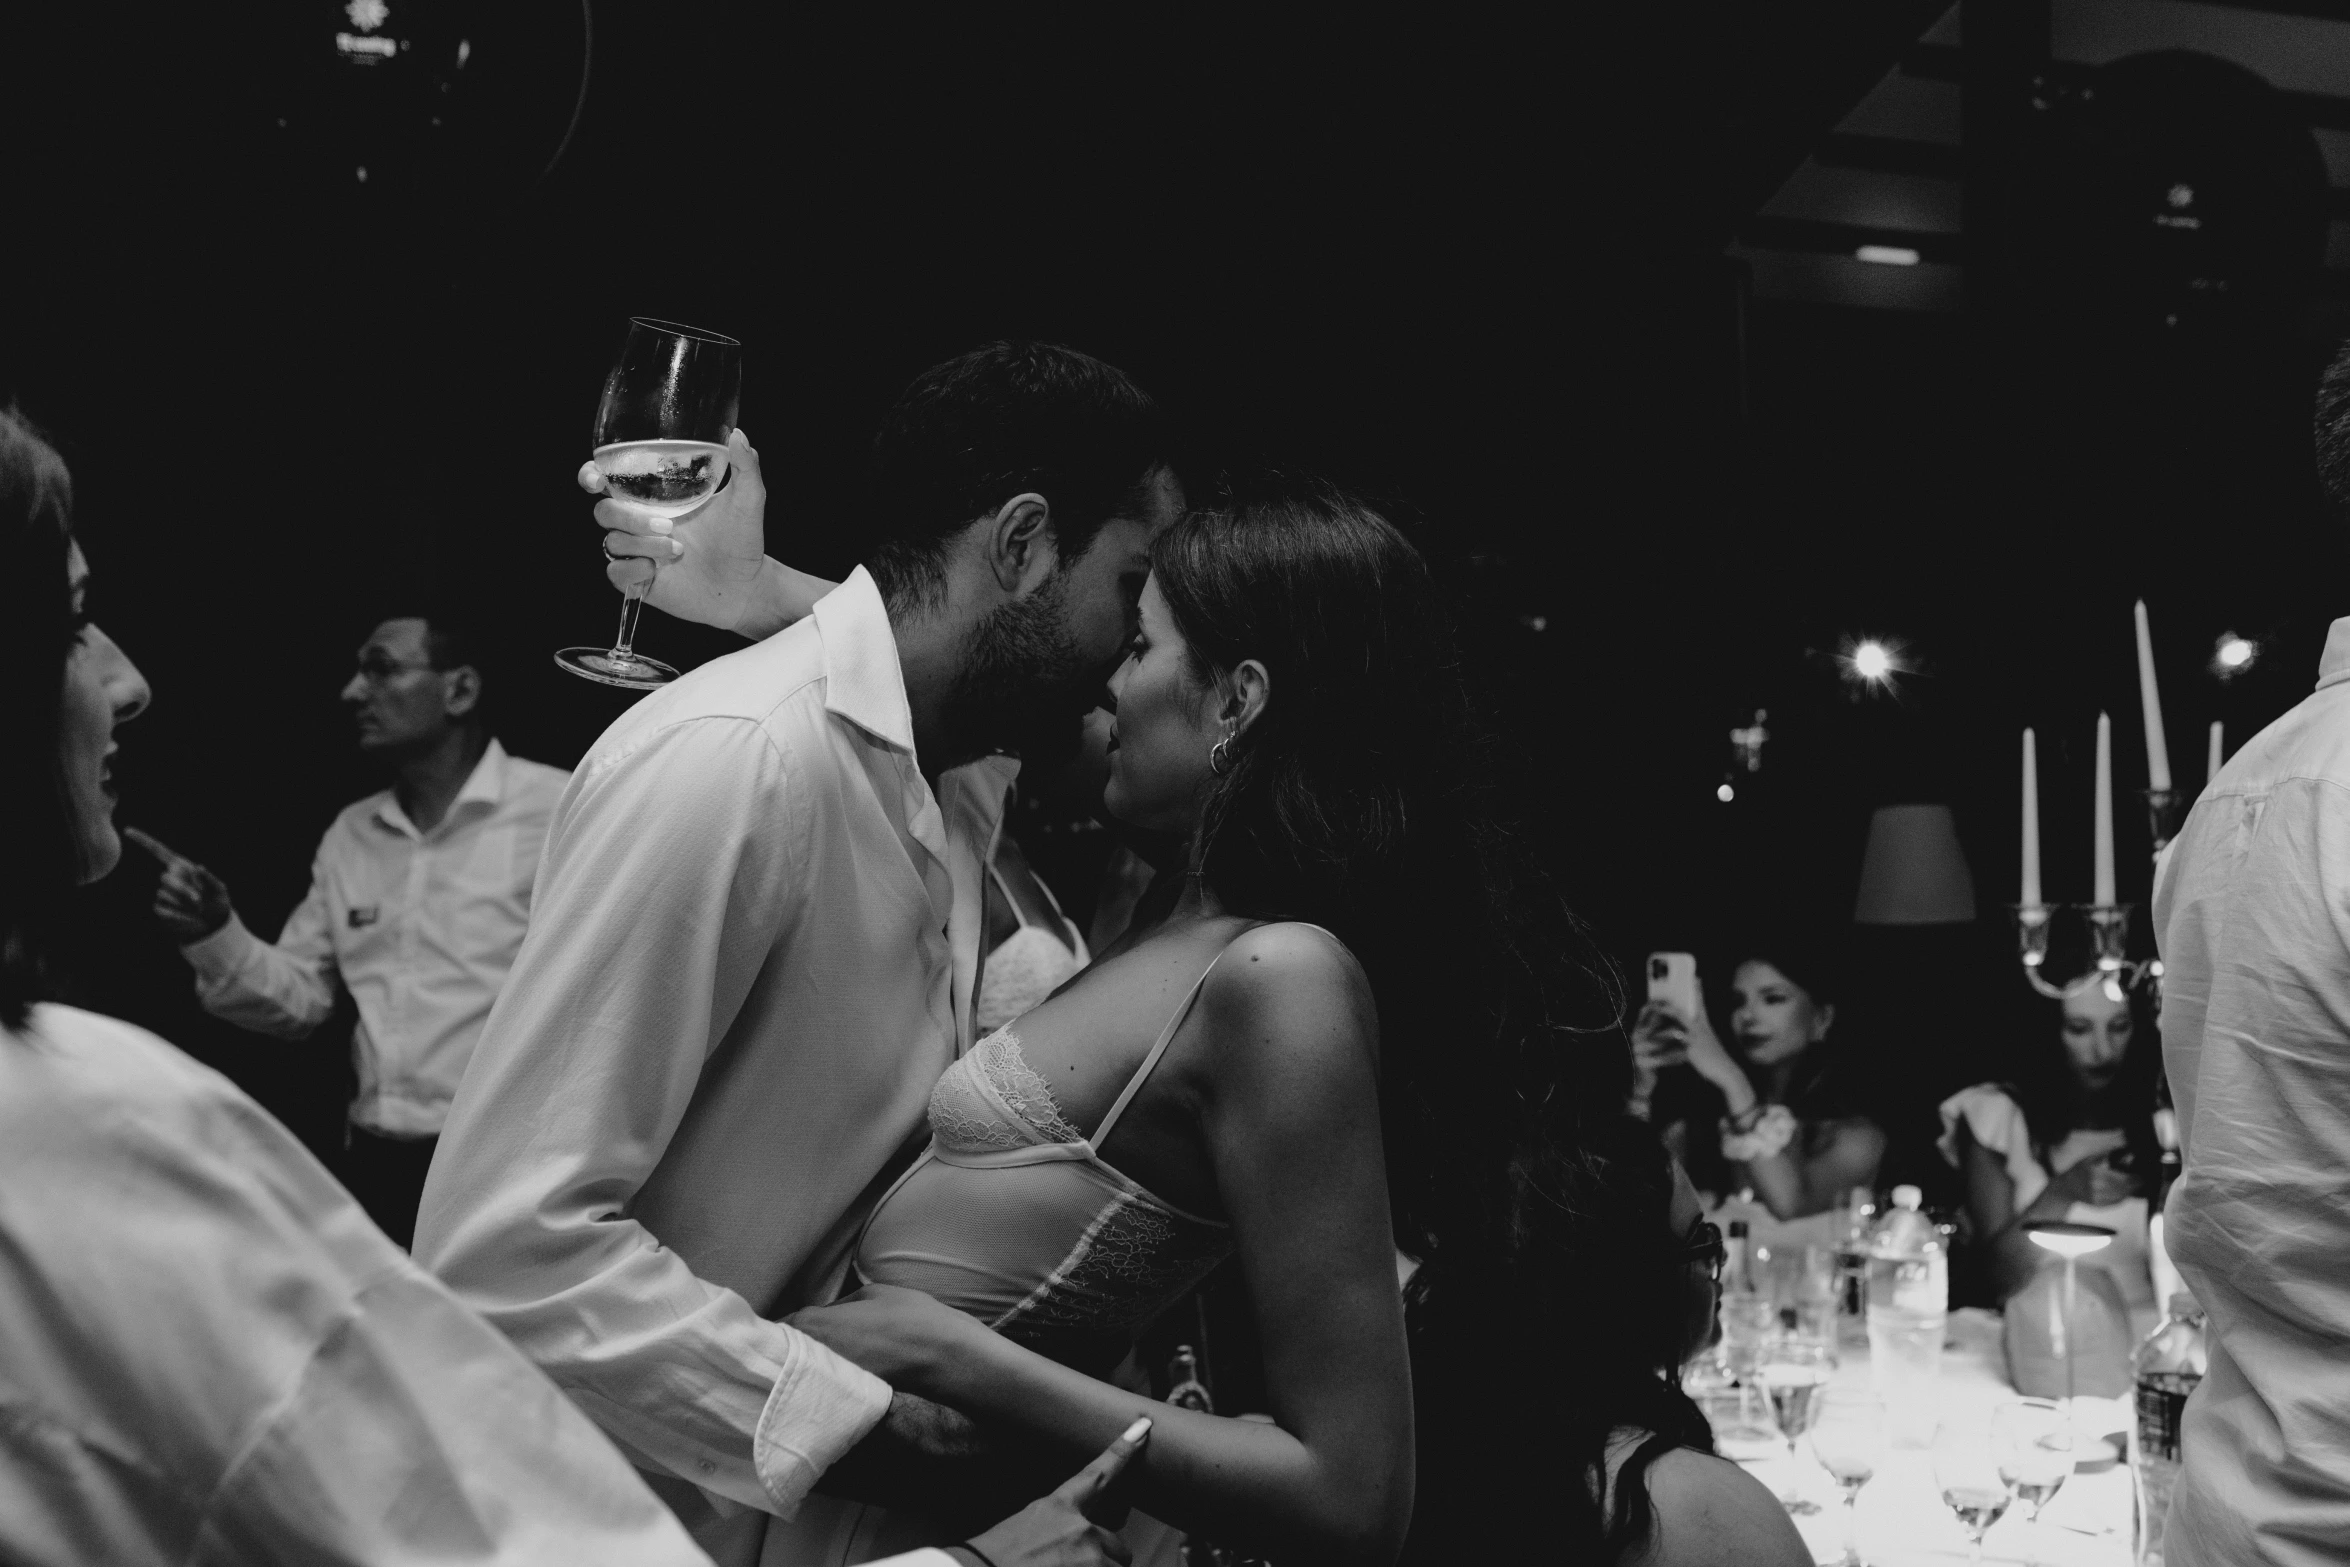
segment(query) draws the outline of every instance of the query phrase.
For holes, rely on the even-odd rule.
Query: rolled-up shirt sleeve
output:
[[[567,789],[550,832],[526,940],[461,1084],[425,1189],[415,1255],[509,1336],[638,1462],[738,1502],[789,1517],[813,1481],[887,1412],[887,1385],[701,1276],[631,1214],[787,922],[804,917],[791,870],[810,829],[782,752],[756,721],[702,715],[653,730],[583,766]]]
[[[276,944],[263,943],[233,912],[223,928],[180,949],[193,969],[198,1000],[213,1015],[252,1031],[284,1039],[308,1038],[331,1015],[341,990],[333,949],[325,848],[322,843],[307,896],[289,917]]]

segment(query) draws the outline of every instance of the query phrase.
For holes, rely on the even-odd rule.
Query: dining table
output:
[[[1966,1307],[1949,1313],[1939,1369],[1930,1388],[1887,1399],[1886,1440],[1873,1475],[1860,1490],[1851,1520],[1861,1560],[1873,1567],[1934,1567],[1971,1561],[1969,1539],[1935,1484],[1932,1449],[1936,1431],[1954,1428],[1987,1434],[1999,1404],[2019,1397],[2009,1380],[2002,1348],[2002,1319],[1996,1312]],[[2082,1567],[2134,1567],[2137,1505],[2127,1454],[2131,1399],[2083,1397],[2071,1401],[2076,1470],[2034,1521],[2019,1501],[1985,1533],[1984,1563]],[[1780,1441],[1723,1442],[1723,1451],[1796,1507],[1795,1522],[1817,1563],[1843,1562],[1847,1523],[1842,1491],[1803,1441]],[[1839,1336],[1838,1359],[1825,1390],[1877,1390],[1865,1337],[1852,1322]],[[1720,1394],[1692,1388],[1711,1414]]]

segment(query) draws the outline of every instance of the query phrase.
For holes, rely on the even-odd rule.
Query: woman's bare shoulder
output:
[[[1675,1448],[1654,1459],[1642,1477],[1649,1492],[1654,1521],[1646,1544],[1625,1558],[1624,1567],[1810,1567],[1812,1555],[1781,1504],[1766,1486],[1732,1462],[1685,1448]]]

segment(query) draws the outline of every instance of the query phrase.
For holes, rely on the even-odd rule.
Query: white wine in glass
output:
[[[2042,1509],[2061,1489],[2074,1471],[2076,1458],[2070,1416],[2065,1407],[2050,1399],[2026,1398],[2003,1404],[1995,1411],[1992,1433],[2001,1478],[2018,1500],[2027,1504],[2026,1521],[2036,1525]]]
[[[742,344],[721,334],[650,318],[632,318],[619,356],[607,376],[593,426],[592,460],[614,502],[656,517],[679,517],[705,503],[720,487],[728,471],[728,441],[738,415]],[[633,643],[642,595],[625,596],[617,634],[611,647],[577,646],[558,651],[555,662],[568,672],[603,684],[641,690],[654,688],[677,678],[677,669],[636,652]]]
[[[1972,1567],[1981,1567],[1984,1533],[2006,1513],[2014,1496],[2000,1476],[1988,1431],[1945,1428],[1937,1433],[1933,1454],[1933,1467],[1937,1489],[1969,1535]]]

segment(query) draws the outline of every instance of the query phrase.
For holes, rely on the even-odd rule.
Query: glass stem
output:
[[[625,597],[619,619],[615,643],[610,656],[619,661],[633,661],[633,639],[643,599],[634,595]]]
[[[1858,1549],[1857,1524],[1857,1488],[1846,1486],[1844,1498],[1844,1528],[1845,1552],[1840,1567],[1865,1567]]]

